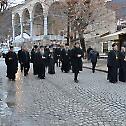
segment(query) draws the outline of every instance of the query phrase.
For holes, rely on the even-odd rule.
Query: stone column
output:
[[[44,15],[44,35],[48,35],[48,19],[47,15]]]
[[[23,20],[21,16],[20,20],[21,30],[21,37],[23,40]]]
[[[12,17],[12,24],[13,36],[13,44],[15,41],[15,24],[14,17]]]
[[[30,15],[30,37],[32,41],[33,38],[33,21],[32,12]]]

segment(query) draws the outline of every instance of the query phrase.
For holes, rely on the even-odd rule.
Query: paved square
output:
[[[97,72],[95,74],[91,73],[91,70],[85,69],[81,72],[79,76],[79,80],[80,80],[78,84],[74,83],[73,78],[73,73],[62,73],[58,67],[56,70],[56,74],[52,75],[46,74],[46,80],[39,80],[36,76],[32,76],[32,70],[28,76],[29,77],[23,77],[22,73],[18,72],[17,75],[16,82],[11,82],[7,80],[6,75],[6,67],[2,60],[1,63],[0,68],[1,72],[0,89],[0,104],[1,126],[126,126],[126,83],[121,83],[113,84],[109,83],[106,79],[106,73],[101,72]]]

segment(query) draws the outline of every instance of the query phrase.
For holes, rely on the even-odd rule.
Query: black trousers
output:
[[[30,63],[28,61],[27,63],[23,63],[24,76],[28,75],[28,72],[30,67]]]
[[[38,66],[38,78],[42,79],[45,78],[45,64],[41,63],[39,63]]]
[[[38,74],[38,64],[37,63],[33,63],[33,74],[36,75]]]
[[[20,67],[22,73],[23,70],[23,63],[20,63]]]
[[[95,71],[96,63],[98,62],[92,62],[92,70],[93,74]]]
[[[74,71],[74,80],[78,80],[78,77],[79,71]]]

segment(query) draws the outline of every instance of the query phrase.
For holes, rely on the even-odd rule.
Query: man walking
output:
[[[25,46],[22,50],[22,54],[20,58],[21,62],[23,66],[24,76],[27,76],[28,74],[28,73],[30,66],[30,57],[29,52],[28,52],[26,47]]]
[[[34,45],[34,47],[31,52],[31,61],[33,64],[33,74],[36,75],[38,74],[38,67],[36,58],[38,50],[38,46],[36,45]]]
[[[75,83],[78,83],[78,77],[79,71],[82,71],[82,64],[83,52],[81,48],[80,49],[80,45],[77,41],[77,43],[75,43],[75,47],[71,50],[71,58],[72,68],[74,75],[74,79]]]
[[[118,72],[118,64],[119,66],[118,62],[119,64],[118,60],[119,62],[118,57],[119,53],[118,52],[118,47],[116,43],[112,44],[112,49],[108,54],[107,64],[108,70],[108,78],[109,82],[114,83],[115,83],[119,80],[117,78]]]
[[[94,49],[92,50],[91,50],[89,54],[90,54],[90,58],[92,65],[92,72],[95,73],[95,69],[97,62],[98,57],[99,59],[99,53]]]
[[[125,47],[121,47],[121,50],[119,54],[119,81],[124,82],[126,82],[126,51]]]
[[[16,76],[14,75],[17,73],[18,67],[18,60],[17,56],[15,52],[13,52],[13,46],[10,46],[10,50],[9,51],[6,55],[5,60],[5,62],[7,66],[7,76],[10,80],[15,81]]]
[[[38,68],[38,78],[41,79],[45,79],[45,66],[46,58],[44,50],[44,47],[42,46],[39,47],[41,48],[38,48],[37,56],[36,57]]]

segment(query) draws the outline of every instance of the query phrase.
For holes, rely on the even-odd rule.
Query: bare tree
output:
[[[68,13],[69,23],[71,27],[71,32],[73,32],[70,37],[70,38],[74,38],[74,32],[77,32],[78,34],[79,39],[84,52],[86,52],[85,40],[84,35],[87,31],[86,30],[88,25],[92,24],[94,21],[98,16],[98,12],[99,6],[103,6],[105,5],[103,0],[96,1],[88,0],[68,0],[66,1],[68,5],[68,12],[70,13]]]

